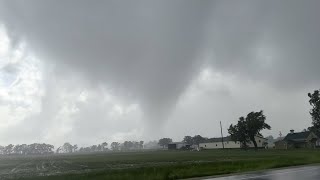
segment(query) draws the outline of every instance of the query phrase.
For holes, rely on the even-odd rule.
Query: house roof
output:
[[[172,142],[168,144],[180,144],[189,145],[189,144],[182,142]]]
[[[302,142],[306,140],[310,134],[312,132],[308,131],[304,131],[306,132],[292,133],[287,134],[287,136],[282,140],[286,141],[289,141]]]
[[[222,141],[221,137],[217,138],[211,138],[207,139],[201,143],[206,143],[221,142]],[[232,141],[230,136],[226,136],[228,137],[224,137],[223,140],[224,141]]]
[[[207,139],[200,143],[208,143],[221,142],[221,137],[217,138],[211,138]],[[223,138],[223,141],[227,142],[228,141],[233,141],[231,138],[231,136],[227,136]],[[257,135],[256,137],[257,137],[267,140],[267,139],[261,136]]]

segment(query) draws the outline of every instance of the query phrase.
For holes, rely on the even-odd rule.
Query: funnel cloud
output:
[[[267,121],[272,127],[272,131],[268,131],[264,134],[278,136],[280,130],[284,134],[291,129],[301,130],[310,126],[309,108],[307,93],[319,88],[320,40],[318,35],[320,31],[318,7],[320,3],[316,1],[301,2],[297,1],[209,1],[84,1],[68,0],[63,2],[51,1],[4,1],[0,2],[0,138],[2,143],[16,143],[40,141],[47,141],[58,144],[68,141],[85,145],[101,141],[148,140],[169,136],[179,141],[183,136],[199,134],[211,137],[219,135],[219,120],[223,123],[225,135],[229,125],[248,112],[263,109],[267,117]]]

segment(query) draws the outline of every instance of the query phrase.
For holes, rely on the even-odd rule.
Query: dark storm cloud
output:
[[[187,84],[192,76],[198,69],[197,54],[201,49],[204,28],[208,14],[212,8],[211,2],[198,3],[194,1],[159,1],[155,2],[145,1],[94,1],[67,1],[63,3],[54,1],[33,1],[27,2],[7,1],[2,3],[1,14],[2,20],[11,33],[13,38],[22,39],[28,43],[35,53],[43,59],[60,63],[70,71],[79,71],[86,74],[91,80],[101,83],[112,84],[115,89],[131,94],[141,102],[146,114],[150,114],[155,118],[167,113]]]
[[[123,96],[127,95],[139,101],[149,121],[153,123],[157,120],[166,118],[176,101],[192,79],[204,64],[202,53],[213,54],[209,58],[209,63],[218,71],[235,74],[241,77],[256,80],[262,80],[272,86],[297,88],[312,83],[319,83],[319,66],[320,28],[318,8],[320,1],[184,1],[69,1],[64,2],[52,1],[1,1],[0,10],[0,20],[4,23],[14,42],[25,41],[40,59],[57,63],[59,68],[65,69],[70,77],[75,72],[83,74],[91,81],[101,84],[107,84]]]

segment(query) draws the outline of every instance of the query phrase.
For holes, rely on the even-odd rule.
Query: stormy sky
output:
[[[318,9],[320,1],[279,0],[261,1],[256,0],[230,1],[173,1],[169,0],[155,1],[143,0],[131,1],[96,1],[72,0],[60,1],[48,0],[44,1],[32,0],[26,1],[0,0],[0,144],[45,142],[57,145],[68,142],[86,145],[97,143],[130,140],[151,140],[163,137],[171,137],[175,140],[181,140],[183,136],[199,134],[209,137],[220,136],[219,121],[222,122],[225,136],[230,124],[252,111],[264,110],[272,130],[263,132],[264,136],[271,135],[277,137],[280,130],[284,136],[291,128],[300,131],[311,125],[307,93],[320,88],[320,35],[320,13]]]

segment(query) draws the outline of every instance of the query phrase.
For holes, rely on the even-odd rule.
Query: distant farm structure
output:
[[[317,144],[319,137],[314,133],[310,131],[307,131],[295,133],[294,130],[291,130],[289,134],[285,135],[287,136],[282,140],[275,142],[275,148],[278,149],[285,149],[304,148],[315,148]]]
[[[175,150],[190,149],[191,147],[191,145],[186,143],[180,142],[171,142],[173,143],[169,143],[168,146],[168,150]]]

